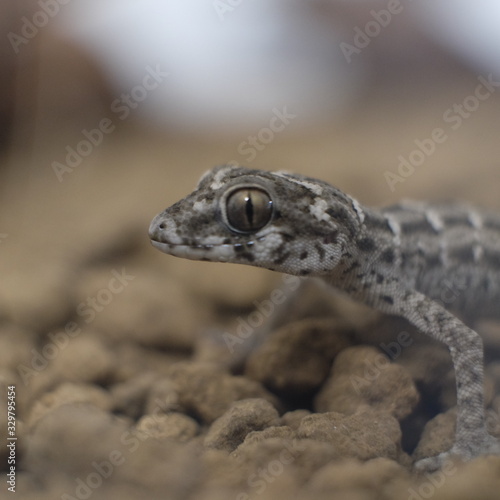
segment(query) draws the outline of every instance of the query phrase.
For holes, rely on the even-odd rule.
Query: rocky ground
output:
[[[467,464],[452,463],[434,475],[415,475],[412,470],[412,461],[448,449],[454,432],[455,381],[447,351],[396,319],[381,316],[313,284],[305,284],[301,294],[294,294],[298,281],[253,268],[184,261],[160,254],[148,244],[147,226],[155,214],[191,190],[202,171],[223,160],[234,160],[238,141],[225,145],[181,139],[145,136],[131,128],[117,132],[98,151],[59,182],[49,164],[62,155],[44,142],[28,162],[25,150],[2,162],[3,195],[0,222],[0,431],[1,497],[28,500],[137,498],[182,500],[307,499],[498,499],[500,488],[500,457],[484,457]],[[333,182],[367,203],[389,203],[403,197],[436,198],[455,197],[499,208],[495,125],[499,102],[493,98],[394,193],[389,190],[382,173],[437,125],[447,107],[464,99],[476,86],[476,75],[425,86],[388,91],[383,86],[341,127],[297,140],[276,139],[252,166],[303,172]],[[486,338],[488,415],[491,431],[500,436],[500,325],[484,322],[477,326]],[[6,471],[11,452],[6,444],[8,394],[15,395],[16,429],[16,495],[7,496]],[[277,312],[270,334],[256,342],[272,311]],[[442,290],[450,302],[458,291],[452,288]],[[401,112],[412,118],[402,131]],[[286,295],[293,298],[289,306],[281,304]]]
[[[16,427],[16,493],[21,499],[123,498],[174,499],[317,498],[376,499],[423,498],[497,498],[500,485],[500,457],[485,457],[466,465],[452,463],[438,474],[419,476],[412,473],[412,461],[448,449],[454,433],[454,375],[445,349],[428,341],[401,320],[386,318],[346,301],[314,283],[302,284],[301,296],[293,298],[299,279],[270,280],[266,294],[253,287],[255,309],[237,311],[237,298],[223,297],[201,300],[195,282],[167,276],[162,269],[155,273],[145,265],[150,248],[129,249],[122,240],[77,271],[62,290],[48,291],[72,312],[43,336],[4,317],[0,350],[4,401],[10,385],[15,385],[17,422]],[[500,362],[488,364],[488,402],[491,428],[500,436]],[[244,361],[242,354],[257,336],[271,311],[278,311],[272,332]],[[31,321],[50,320],[50,310],[42,310]],[[1,463],[5,465],[10,451],[3,446]],[[1,412],[1,429],[7,429],[6,412]],[[278,303],[289,294],[291,305]],[[500,338],[499,326],[489,328]],[[499,343],[489,345],[498,355]]]

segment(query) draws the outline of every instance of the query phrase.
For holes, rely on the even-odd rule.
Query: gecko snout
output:
[[[168,226],[168,222],[165,217],[160,214],[159,213],[152,221],[149,228],[149,235],[150,239],[157,241],[161,241],[161,233],[165,231]]]

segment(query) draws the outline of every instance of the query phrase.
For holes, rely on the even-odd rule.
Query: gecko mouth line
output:
[[[238,249],[242,249],[246,247],[251,246],[253,242],[245,244],[233,244],[229,243],[213,244],[201,244],[197,245],[181,244],[175,244],[151,240],[152,245],[159,250],[164,253],[178,257],[194,260],[209,260],[223,262],[227,262],[229,259],[234,258],[234,254]]]
[[[152,245],[156,248],[162,249],[163,248],[176,248],[180,249],[185,248],[193,249],[208,250],[214,247],[221,246],[223,244],[218,245],[210,244],[197,244],[193,245],[185,244],[179,244],[167,242],[163,242],[155,240],[151,240]]]
[[[245,249],[247,250],[253,246],[254,242],[240,243],[201,244],[194,245],[184,244],[176,244],[156,241],[152,239],[151,242],[153,246],[162,252],[173,256],[195,260],[203,260],[203,259],[222,262],[227,262],[229,259],[234,258],[235,253],[245,254]]]
[[[166,248],[184,248],[204,250],[209,250],[213,248],[222,248],[220,247],[229,248],[227,247],[237,248],[250,247],[254,245],[253,241],[245,243],[231,243],[209,244],[179,244],[167,242],[163,242],[156,240],[151,239],[151,242],[154,247],[159,249]]]

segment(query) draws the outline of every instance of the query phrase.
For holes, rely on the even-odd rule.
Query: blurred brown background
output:
[[[0,295],[30,293],[24,289],[47,265],[62,266],[65,259],[80,256],[99,241],[121,237],[132,227],[139,243],[147,245],[147,225],[153,215],[189,191],[203,172],[215,164],[230,161],[264,169],[286,169],[324,178],[367,203],[386,204],[403,197],[463,199],[498,207],[498,127],[500,100],[496,92],[484,101],[454,131],[442,118],[447,109],[473,95],[480,76],[488,77],[495,69],[430,36],[428,19],[409,2],[402,2],[387,23],[387,8],[400,2],[335,2],[231,4],[227,2],[194,2],[184,8],[166,3],[73,2],[65,5],[55,1],[2,3],[1,20],[0,85],[1,209],[0,230],[2,234]],[[446,129],[448,138],[392,193],[383,175],[388,170],[397,172],[399,154],[406,157],[416,148],[414,140],[428,138],[436,126]],[[75,148],[104,118],[111,120],[113,129],[76,167],[64,169],[58,179],[53,162],[66,165],[67,147]],[[286,109],[296,117],[252,158],[240,144],[267,126],[275,108]],[[148,70],[158,66],[168,74],[154,89],[136,95],[141,98],[124,120],[115,103],[125,91],[140,85]],[[342,42],[356,48],[349,64],[342,51]],[[353,42],[366,43],[360,31],[370,33],[368,46],[359,49]],[[21,291],[17,290],[19,274],[29,273]],[[211,272],[206,264],[187,263],[201,272]],[[161,259],[151,250],[151,259]]]

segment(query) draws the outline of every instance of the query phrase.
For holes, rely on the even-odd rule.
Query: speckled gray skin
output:
[[[488,434],[486,427],[483,391],[483,348],[480,336],[444,307],[443,302],[469,319],[482,315],[500,316],[500,215],[453,204],[404,203],[378,210],[363,207],[354,199],[322,181],[282,172],[269,172],[229,166],[219,166],[204,174],[194,192],[155,217],[150,226],[152,244],[165,253],[190,259],[229,262],[257,266],[294,275],[319,277],[354,298],[383,312],[404,317],[423,332],[446,344],[450,351],[456,373],[458,414],[455,444],[450,451],[416,463],[419,470],[435,470],[452,454],[468,460],[483,454],[500,454],[500,442]],[[453,300],[445,300],[451,288]]]

